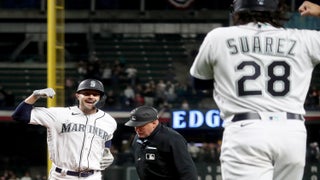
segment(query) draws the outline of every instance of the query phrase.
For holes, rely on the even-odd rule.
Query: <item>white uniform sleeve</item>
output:
[[[217,52],[213,49],[215,48],[213,44],[210,42],[213,42],[214,41],[212,35],[211,37],[211,33],[209,33],[205,38],[203,42],[200,47],[199,51],[196,57],[190,70],[190,73],[193,77],[204,80],[209,80],[214,78],[213,75],[213,67],[212,63],[214,62],[214,54],[211,52]]]
[[[307,47],[307,54],[311,57],[312,61],[314,64],[315,65],[320,63],[320,50],[319,52],[320,44],[320,32],[318,31],[303,30],[306,32],[301,33],[305,35],[302,37],[307,39],[306,45]]]
[[[57,118],[54,110],[58,108],[50,108],[40,107],[36,107],[31,111],[31,115],[30,124],[37,125],[41,125],[47,127],[49,127],[58,123],[55,123]],[[60,111],[60,113],[62,112],[64,111]],[[59,110],[58,111],[59,113]]]

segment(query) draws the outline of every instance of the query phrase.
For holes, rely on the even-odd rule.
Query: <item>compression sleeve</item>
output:
[[[31,111],[33,106],[30,104],[24,103],[26,102],[21,102],[14,111],[11,117],[13,118],[13,120],[21,122],[28,123],[30,122],[31,115]]]
[[[105,148],[111,148],[112,143],[110,139],[109,141],[106,141],[105,144]]]
[[[193,77],[193,85],[195,89],[200,90],[212,90],[214,87],[214,80],[210,79],[212,80],[204,80]]]

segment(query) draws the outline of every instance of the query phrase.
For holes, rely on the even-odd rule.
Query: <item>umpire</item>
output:
[[[182,135],[170,128],[159,123],[157,110],[155,108],[148,106],[141,106],[131,111],[129,121],[124,124],[135,128],[136,135],[132,143],[132,146],[135,159],[135,164],[138,175],[141,180],[197,180],[197,170],[187,149],[187,143]]]

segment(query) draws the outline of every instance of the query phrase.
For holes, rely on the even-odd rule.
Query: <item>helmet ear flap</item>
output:
[[[107,100],[107,95],[103,95],[99,98],[101,99],[95,104],[96,108],[102,108],[105,104],[106,98]]]

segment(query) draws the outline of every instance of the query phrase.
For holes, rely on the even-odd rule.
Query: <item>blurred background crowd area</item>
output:
[[[118,10],[127,9],[140,9],[142,5],[148,10],[153,10],[176,9],[194,9],[198,10],[211,9],[230,9],[231,0],[223,1],[201,0],[158,0],[154,1],[140,0],[69,0],[64,2],[67,9],[88,9],[88,7],[94,6],[98,9]],[[47,2],[44,0],[4,0],[0,2],[0,7],[13,9],[15,8],[19,9],[23,9],[27,8],[34,9],[39,8]],[[291,7],[294,8],[300,5],[303,2],[300,0],[282,0],[285,2]]]
[[[194,89],[192,80],[189,76],[188,68],[192,59],[183,53],[186,58],[184,65],[182,60],[177,60],[175,63],[173,58],[169,61],[161,60],[148,63],[143,60],[137,63],[131,63],[124,58],[108,61],[104,61],[96,57],[93,61],[82,59],[78,63],[74,63],[69,72],[73,71],[65,80],[65,105],[68,106],[76,105],[75,93],[79,82],[87,78],[93,78],[102,81],[105,87],[105,92],[107,96],[103,109],[110,111],[129,111],[135,107],[143,105],[148,105],[153,106],[160,110],[181,109],[189,110],[190,109],[204,109],[217,108],[212,98],[212,91],[208,90],[199,91]],[[45,88],[46,84],[45,67],[35,68],[14,68],[3,67],[4,69],[0,74],[6,71],[12,71],[0,78],[0,109],[7,110],[13,109],[17,105],[25,98],[32,93],[33,90],[38,89]],[[313,82],[310,86],[305,101],[305,107],[307,111],[313,111],[320,110],[320,90],[319,86],[320,82],[320,68],[318,67],[314,73]],[[46,101],[40,101],[38,106],[45,106]],[[30,75],[24,76],[26,70]],[[178,78],[183,76],[187,78]],[[34,73],[33,71],[39,71]]]
[[[221,8],[225,9],[230,6],[230,1],[221,1],[199,0],[184,0],[180,1],[170,0],[143,1],[139,0],[68,0],[64,2],[67,9],[87,9],[94,4],[97,9],[114,9],[118,10],[127,9],[141,9],[141,3],[144,3],[145,9],[155,10],[155,9],[159,10],[168,9],[181,9],[183,4],[184,4],[183,8],[202,9],[217,9]],[[0,7],[13,9],[15,8],[20,9],[27,8],[36,9],[41,7],[47,1],[41,0],[4,0],[0,2]]]
[[[120,111],[128,112],[135,107],[142,105],[148,105],[156,107],[160,113],[169,112],[173,109],[207,109],[218,108],[212,99],[212,91],[198,91],[193,88],[193,83],[189,75],[189,69],[204,37],[209,30],[216,27],[230,25],[230,5],[232,0],[224,1],[202,0],[65,0],[66,16],[65,49],[65,106],[71,106],[77,103],[74,95],[79,82],[87,78],[93,78],[101,80],[104,84],[107,97],[104,108],[107,112]],[[46,47],[46,0],[1,0],[0,8],[0,110],[11,111],[35,89],[47,88]],[[30,178],[35,180],[46,179],[46,130],[41,127],[32,127],[13,123],[9,121],[3,121],[0,126],[0,135],[3,146],[0,150],[0,180],[14,179],[29,180]],[[188,139],[189,151],[196,163],[218,164],[220,150],[222,129],[217,130],[199,130],[179,131]],[[115,156],[113,168],[129,166],[133,166],[133,159],[129,146],[135,131],[131,128],[125,127],[119,122],[119,126],[114,138],[112,150]],[[301,18],[295,11],[302,1],[287,0],[289,12],[285,27],[305,28],[319,30],[320,24],[319,19],[309,18]],[[316,66],[305,102],[306,111],[320,111],[320,66]],[[320,156],[318,144],[320,135],[318,122],[314,121],[307,126],[309,132],[307,162],[319,163]],[[36,106],[46,106],[46,100],[40,100]],[[12,143],[19,144],[19,148],[13,148]]]
[[[107,97],[105,109],[110,110],[127,110],[142,104],[150,105],[160,109],[165,108],[216,108],[212,98],[212,92],[195,90],[189,74],[189,69],[204,37],[208,31],[216,27],[230,25],[230,5],[233,1],[189,0],[158,0],[154,1],[136,0],[69,0],[64,2],[65,6],[65,24],[64,45],[66,69],[65,76],[65,104],[69,106],[75,104],[74,93],[79,82],[86,78],[95,78],[101,80],[105,85]],[[0,4],[0,40],[0,109],[12,109],[35,89],[45,88],[47,83],[46,72],[47,51],[46,22],[46,0],[2,0]],[[288,19],[284,24],[285,27],[303,28],[319,30],[320,20],[312,18],[301,18],[296,9],[303,2],[296,0],[283,0],[287,3]],[[313,78],[306,97],[305,106],[307,110],[319,110],[320,88],[320,67],[318,66],[313,73]],[[44,100],[41,105],[46,106]]]
[[[141,105],[148,105],[153,106],[159,109],[180,109],[201,108],[206,109],[213,108],[217,108],[212,98],[212,91],[198,91],[194,89],[192,80],[189,74],[189,70],[205,34],[140,34],[120,33],[104,35],[103,34],[94,34],[92,45],[85,40],[86,34],[66,34],[66,44],[65,93],[65,105],[70,106],[75,105],[75,92],[79,82],[87,78],[93,78],[102,81],[105,87],[105,92],[107,96],[104,108],[107,110],[113,110],[126,111]],[[40,42],[30,42],[15,58],[11,58],[17,48],[26,41],[23,37],[17,38],[16,34],[9,35],[0,33],[0,37],[7,38],[12,38],[2,42],[3,47],[0,51],[1,60],[0,65],[0,109],[8,110],[12,109],[36,89],[41,89],[46,87],[47,77],[46,78],[47,69],[44,54],[39,52],[37,45]],[[313,72],[312,81],[305,102],[305,108],[310,111],[320,110],[320,66],[317,66]],[[38,105],[45,106],[46,101],[40,101]]]
[[[191,0],[159,0],[155,1],[135,0],[69,0],[64,2],[65,8],[65,18],[64,49],[66,66],[65,71],[65,104],[69,106],[75,104],[74,93],[79,82],[86,78],[95,78],[104,82],[107,98],[104,109],[109,110],[128,110],[143,104],[154,106],[159,109],[166,108],[186,109],[193,108],[216,108],[212,98],[212,91],[195,91],[189,73],[189,69],[204,37],[208,31],[216,27],[230,25],[230,5],[233,1]],[[45,88],[47,80],[46,76],[47,70],[46,63],[47,59],[46,16],[46,0],[2,0],[0,4],[0,40],[0,109],[12,109],[35,89]],[[284,23],[285,27],[305,28],[319,30],[320,24],[318,19],[300,17],[295,10],[303,1],[295,0],[283,0],[287,5],[288,19]],[[320,67],[318,66],[313,73],[313,77],[309,92],[306,98],[305,106],[307,110],[319,110],[320,86]],[[38,105],[46,105],[44,101]]]

